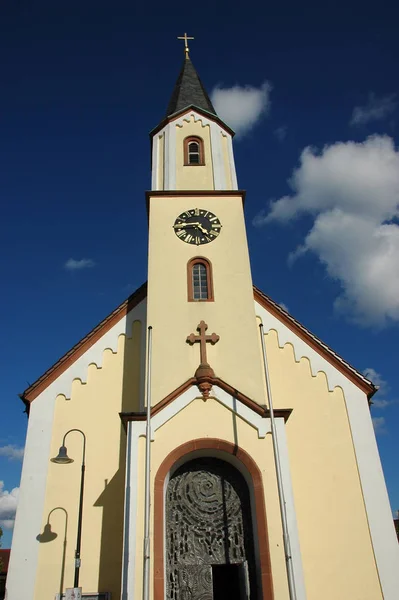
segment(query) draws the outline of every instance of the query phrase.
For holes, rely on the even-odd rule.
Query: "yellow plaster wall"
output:
[[[218,438],[238,445],[249,453],[261,470],[263,482],[268,525],[271,562],[276,600],[288,600],[288,588],[286,583],[285,568],[278,500],[271,438],[269,434],[263,439],[259,439],[257,430],[234,415],[216,400],[211,398],[205,402],[198,397],[157,431],[151,449],[151,484],[153,489],[155,475],[164,459],[171,451],[185,442],[200,438]],[[138,518],[140,525],[137,529],[138,534],[136,546],[137,558],[135,583],[135,597],[140,598],[142,594],[143,513],[144,515],[143,493],[139,493]],[[144,437],[140,441],[139,463],[141,470],[138,486],[138,490],[144,490]],[[153,543],[154,520],[152,512],[151,519],[151,543]],[[153,591],[153,573],[151,569],[151,598]]]
[[[203,126],[200,120],[194,122],[194,117],[191,117],[190,121],[183,120],[183,126],[176,125],[176,190],[214,190],[213,169],[211,152],[210,125]],[[204,143],[205,166],[184,166],[184,139],[189,136],[198,136],[202,138]]]
[[[64,434],[70,429],[76,428],[84,430],[87,439],[86,460],[86,477],[84,497],[80,584],[84,592],[111,591],[114,598],[119,598],[120,592],[122,549],[126,435],[122,427],[119,415],[120,411],[139,410],[140,336],[141,324],[135,321],[131,338],[119,336],[117,353],[105,349],[101,369],[93,364],[88,367],[86,384],[77,379],[73,383],[70,401],[59,395],[56,402],[50,457],[56,456]],[[40,543],[34,600],[54,600],[55,594],[66,587],[73,587],[73,581],[82,449],[82,436],[76,432],[67,436],[66,443],[69,455],[76,461],[66,465],[53,464],[49,460],[42,531],[51,511],[50,519],[51,530],[57,534],[57,538],[46,543]],[[65,510],[68,518],[64,565],[63,562],[65,519]]]
[[[148,324],[153,327],[152,384],[152,403],[156,403],[192,376],[200,362],[199,345],[189,346],[186,342],[187,336],[195,330],[201,319],[205,320],[209,327],[208,333],[216,332],[221,340],[213,346],[207,344],[208,360],[217,375],[260,403],[264,403],[263,380],[259,347],[259,337],[256,324],[251,276],[243,212],[242,201],[239,196],[223,197],[215,195],[207,197],[154,197],[150,199],[148,290]],[[219,237],[207,245],[197,246],[188,244],[179,239],[174,233],[173,226],[176,217],[185,210],[196,207],[210,210],[218,216],[223,226]],[[187,261],[198,255],[208,258],[213,265],[214,302],[187,302]]]
[[[283,349],[279,349],[276,331],[272,331],[264,337],[266,341],[274,408],[292,408],[293,412],[287,424],[287,435],[295,502],[308,600],[378,600],[382,597],[373,552],[348,419],[342,390],[338,387],[329,393],[325,373],[319,373],[314,378],[311,373],[309,361],[305,358],[296,363],[292,346],[287,344]]]

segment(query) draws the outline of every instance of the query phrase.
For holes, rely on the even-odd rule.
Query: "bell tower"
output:
[[[152,190],[238,190],[232,143],[233,131],[218,117],[210,99],[187,53],[175,86],[164,119],[151,133],[152,147]]]
[[[202,364],[198,344],[190,344],[190,335],[215,336],[216,342],[207,345],[207,363],[209,371],[260,403],[264,404],[260,350],[255,316],[253,292],[243,210],[244,192],[238,189],[232,141],[234,133],[219,117],[190,59],[185,35],[185,58],[170,99],[165,117],[150,134],[152,146],[152,189],[147,194],[149,219],[148,304],[148,324],[153,327],[152,384],[152,403],[155,404],[196,374]]]

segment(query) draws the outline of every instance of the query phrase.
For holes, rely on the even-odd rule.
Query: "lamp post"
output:
[[[79,501],[78,520],[77,537],[75,555],[74,589],[79,587],[79,571],[81,563],[80,553],[81,543],[82,519],[83,499],[84,487],[85,465],[86,435],[80,429],[71,429],[65,433],[61,447],[57,456],[51,459],[52,462],[59,464],[68,464],[73,462],[72,458],[68,457],[65,442],[67,435],[72,432],[79,432],[83,437],[83,447],[81,471],[80,496]]]

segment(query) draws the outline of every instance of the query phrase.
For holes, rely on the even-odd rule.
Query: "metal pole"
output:
[[[287,519],[286,506],[282,481],[281,465],[278,444],[275,422],[271,390],[265,344],[263,324],[259,324],[263,357],[266,386],[269,402],[269,407],[273,448],[277,483],[283,534],[283,538],[286,566],[290,600],[296,600],[296,596],[295,581],[293,569],[292,558]]]
[[[63,442],[63,446],[65,446],[65,441],[68,434],[72,432],[78,432],[82,434],[83,438],[83,450],[82,457],[81,474],[80,493],[78,513],[77,542],[76,540],[75,560],[74,581],[74,588],[79,587],[79,578],[81,562],[80,552],[81,548],[82,521],[83,509],[84,484],[85,474],[85,460],[86,438],[85,434],[81,430],[77,429],[71,429],[64,435]]]
[[[145,503],[144,526],[144,554],[143,577],[143,600],[149,600],[150,582],[150,510],[151,506],[150,485],[150,468],[151,464],[150,460],[151,444],[151,362],[152,340],[152,327],[148,326],[147,364],[146,407],[146,450],[145,473]]]
[[[77,538],[75,556],[75,564],[74,583],[74,587],[77,588],[79,587],[79,576],[81,561],[80,555],[81,543],[82,521],[83,500],[84,488],[85,465],[86,464],[82,463],[81,470],[81,478],[80,495],[79,506],[78,521]]]

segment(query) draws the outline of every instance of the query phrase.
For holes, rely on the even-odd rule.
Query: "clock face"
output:
[[[214,240],[220,233],[222,226],[217,216],[213,213],[205,209],[194,208],[196,209],[190,209],[184,212],[177,217],[173,226],[176,235],[183,241],[190,244],[199,245],[205,244]]]

